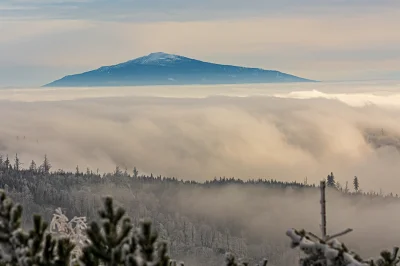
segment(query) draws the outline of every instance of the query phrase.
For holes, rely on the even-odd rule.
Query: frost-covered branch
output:
[[[328,235],[326,239],[326,241],[327,241],[331,240],[340,236],[342,236],[349,233],[353,231],[353,229],[349,228],[339,233],[335,234],[331,236]]]
[[[240,261],[242,262],[236,262],[236,260],[233,254],[229,253],[227,253],[225,258],[226,266],[248,266],[248,263],[246,262]],[[267,266],[268,262],[268,260],[267,259],[263,259],[262,263],[257,265],[257,266],[261,265],[262,266]]]
[[[285,233],[291,240],[292,249],[298,247],[307,257],[300,259],[299,264],[301,266],[312,266],[314,265],[325,266],[393,266],[399,264],[398,252],[398,248],[394,249],[393,253],[386,251],[381,252],[381,258],[375,261],[371,260],[367,261],[360,258],[360,256],[353,252],[348,250],[346,246],[335,238],[331,237],[325,241],[313,241],[304,230],[298,231],[294,229],[290,229]],[[349,229],[339,234],[336,234],[339,235],[350,232]]]
[[[18,204],[14,204],[12,200],[6,196],[4,192],[0,190],[0,265],[6,265],[15,266],[19,265],[26,266],[41,265],[56,266],[68,266],[72,249],[74,248],[74,244],[67,238],[54,239],[47,231],[47,223],[43,221],[40,216],[35,215],[33,221],[33,227],[29,232],[25,232],[21,227],[22,207]]]
[[[26,232],[21,228],[22,206],[13,203],[11,199],[6,196],[4,192],[0,191],[0,265],[15,266],[69,266],[73,265],[108,266],[183,266],[183,263],[178,263],[169,259],[166,243],[158,240],[158,235],[153,229],[150,221],[143,221],[136,231],[129,218],[125,216],[125,209],[114,207],[112,198],[108,197],[104,202],[104,209],[99,211],[101,223],[94,222],[86,229],[86,217],[75,217],[70,220],[62,213],[61,208],[57,208],[49,227],[38,214],[34,216],[32,229]],[[232,254],[227,254],[226,265],[233,266],[248,266],[245,262],[237,262]],[[74,250],[78,250],[82,254],[78,257]],[[264,260],[261,265],[266,266],[268,260]]]
[[[71,240],[75,247],[72,251],[71,257],[71,264],[75,264],[79,258],[82,254],[82,250],[85,245],[90,243],[86,233],[87,226],[86,221],[86,217],[74,217],[73,219],[69,220],[67,216],[63,214],[61,208],[57,208],[50,224],[50,228],[49,229],[51,234],[61,237],[67,238]]]

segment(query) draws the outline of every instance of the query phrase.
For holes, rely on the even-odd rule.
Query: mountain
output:
[[[72,87],[95,86],[123,86],[146,85],[213,84],[233,84],[256,83],[272,83],[295,82],[314,82],[311,80],[305,79],[273,70],[265,70],[257,68],[250,68],[228,65],[224,65],[211,63],[189,58],[182,56],[158,52],[134,59],[120,64],[109,66],[104,66],[97,69],[79,74],[69,75],[45,85],[45,87]]]

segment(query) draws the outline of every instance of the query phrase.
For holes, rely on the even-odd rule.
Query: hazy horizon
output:
[[[247,2],[225,0],[198,2],[177,0],[167,5],[160,0],[137,1],[132,2],[126,1],[60,0],[55,1],[5,0],[0,5],[0,86],[38,86],[70,74],[83,72],[105,65],[112,65],[154,52],[172,53],[216,63],[246,66],[275,70],[310,79],[323,81],[332,80],[400,79],[400,40],[397,27],[400,23],[399,2],[391,0],[343,1],[324,2],[313,0],[304,0],[301,5],[295,0],[288,0],[279,2],[254,0]]]

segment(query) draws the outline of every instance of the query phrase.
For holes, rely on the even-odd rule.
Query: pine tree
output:
[[[44,158],[43,165],[42,163],[42,168],[45,174],[49,174],[51,167],[51,165],[47,157],[47,155],[45,155]]]
[[[138,177],[138,175],[139,173],[136,167],[134,167],[133,172],[133,176],[136,180]]]
[[[36,164],[34,160],[32,160],[30,165],[29,170],[34,173],[36,172],[37,168]]]
[[[8,156],[7,154],[6,159],[4,163],[5,169],[8,170],[10,166],[10,161]]]
[[[341,184],[338,182],[336,182],[335,187],[336,189],[342,192],[343,192],[343,188]]]
[[[141,223],[141,228],[136,234],[133,230],[133,226],[129,218],[125,216],[125,210],[121,208],[114,209],[112,198],[107,197],[104,202],[104,210],[100,210],[99,214],[102,219],[102,224],[100,227],[96,222],[92,222],[87,231],[88,236],[91,244],[83,249],[83,255],[81,260],[84,265],[99,265],[100,262],[107,266],[126,265],[143,265],[142,262],[148,262],[144,265],[165,266],[169,265],[169,259],[166,254],[167,252],[165,243],[159,243],[156,247],[157,234],[151,230],[151,223],[146,221]],[[139,253],[135,254],[138,249]]]
[[[92,222],[87,231],[90,244],[83,248],[83,254],[81,258],[82,265],[94,265],[117,266],[127,265],[132,266],[152,265],[153,266],[166,266],[177,265],[177,262],[171,260],[167,255],[167,247],[166,243],[157,241],[157,233],[153,231],[150,221],[142,221],[138,230],[134,230],[133,226],[129,218],[125,216],[125,211],[121,208],[114,209],[112,198],[107,197],[104,202],[104,209],[98,213],[102,219],[102,224],[100,225],[96,222]],[[237,266],[240,265],[246,266],[248,263],[241,263],[237,264],[233,255],[227,254],[227,265]],[[268,261],[265,258],[262,265],[266,266]],[[179,264],[183,266],[183,262]]]
[[[124,175],[123,173],[124,177],[128,177],[129,176],[127,168],[125,166],[124,171]]]
[[[129,237],[132,227],[128,218],[124,218],[125,211],[119,207],[115,212],[112,199],[109,197],[105,199],[104,206],[104,210],[99,211],[99,214],[102,219],[102,226],[99,226],[97,222],[92,222],[92,223],[87,230],[88,237],[91,244],[87,246],[83,249],[83,254],[81,260],[84,265],[98,265],[101,261],[105,266],[110,265],[111,266],[123,264],[124,260],[122,252],[124,244],[130,243],[133,246],[128,248],[135,251],[137,242],[129,243]],[[117,228],[122,225],[121,231]]]
[[[355,176],[353,181],[354,189],[356,192],[357,194],[359,191],[359,181],[357,176]]]
[[[330,175],[327,176],[327,186],[330,187],[334,188],[336,187],[335,180],[333,173],[331,171]]]
[[[80,174],[79,166],[77,165],[76,168],[75,175],[77,178]]]
[[[22,206],[20,205],[14,205],[10,198],[7,197],[3,191],[1,191],[0,198],[0,251],[1,249],[0,258],[1,262],[5,264],[8,263],[16,264],[18,260],[16,250],[20,245],[19,241],[14,242],[12,236],[18,234],[18,238],[26,238],[26,235],[21,236],[17,233],[21,226]]]
[[[116,166],[114,174],[116,176],[122,176],[122,172],[119,166]]]
[[[40,216],[35,215],[33,220],[34,228],[27,232],[21,230],[22,207],[18,204],[14,204],[11,199],[6,196],[4,191],[0,191],[0,264],[13,266],[22,265],[26,265],[31,266],[35,265],[52,266],[69,266],[69,260],[71,252],[74,247],[72,243],[67,238],[59,239],[53,239],[52,235],[46,232],[47,224],[42,220]]]
[[[20,167],[21,163],[19,159],[18,154],[16,154],[15,157],[14,165],[14,169],[15,171],[19,171],[20,169]]]

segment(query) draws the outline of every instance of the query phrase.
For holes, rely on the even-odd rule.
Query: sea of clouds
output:
[[[142,172],[202,181],[221,176],[243,178],[272,178],[287,181],[303,181],[307,176],[308,182],[317,182],[332,171],[341,185],[358,175],[362,189],[400,193],[398,177],[400,126],[400,84],[393,82],[278,84],[208,86],[89,88],[9,88],[0,90],[0,111],[2,115],[0,122],[0,153],[12,157],[18,152],[26,168],[32,159],[39,162],[46,153],[53,164],[53,169],[63,168],[73,170],[78,164],[82,170],[88,167],[95,171],[111,171],[118,165],[131,171],[134,165]]]

